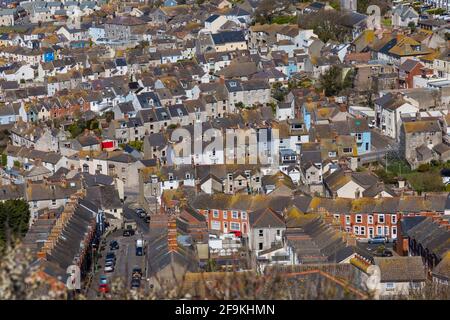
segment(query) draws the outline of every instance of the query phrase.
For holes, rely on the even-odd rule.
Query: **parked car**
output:
[[[150,217],[148,214],[144,219],[144,220],[146,223],[150,223],[151,218]]]
[[[110,250],[118,250],[119,248],[119,244],[116,240],[112,240],[110,243]]]
[[[107,277],[106,275],[102,275],[101,277],[100,275],[100,279],[99,284],[102,285],[107,284],[108,280],[107,281]]]
[[[140,278],[132,278],[131,283],[131,289],[136,289],[140,288],[141,282]]]
[[[376,236],[374,237],[369,239],[368,242],[370,244],[385,244],[386,242],[386,238],[383,236]]]
[[[145,218],[147,214],[145,210],[141,208],[139,208],[135,210],[135,213],[141,218]]]
[[[382,252],[381,256],[384,257],[392,257],[393,255],[392,251],[386,249]]]
[[[109,285],[107,284],[100,284],[99,287],[98,291],[100,292],[98,293],[109,293],[110,289],[109,291]]]
[[[136,278],[141,279],[142,277],[142,269],[138,267],[134,267],[132,271],[132,278]]]
[[[105,272],[109,273],[114,271],[114,264],[110,262],[107,262],[105,265],[104,272]]]
[[[108,252],[105,259],[106,262],[111,261],[113,261],[115,264],[116,258],[116,257],[114,253],[112,252]]]
[[[125,237],[129,237],[134,235],[135,233],[136,232],[132,229],[125,229],[123,232],[123,236]]]

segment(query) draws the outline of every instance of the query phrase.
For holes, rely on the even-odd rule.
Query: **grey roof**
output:
[[[215,44],[218,45],[235,42],[242,42],[246,41],[243,31],[223,31],[225,32],[215,33],[217,34],[212,34],[212,38]]]
[[[102,209],[118,209],[124,207],[120,199],[119,194],[115,186],[111,185],[102,185],[90,187],[85,190],[87,195],[85,199],[90,201]]]
[[[262,209],[249,213],[249,219],[250,225],[254,228],[285,228],[285,223],[282,217],[270,209],[266,208],[267,209]]]
[[[422,261],[422,257],[418,256],[413,256],[409,257],[374,257],[375,266],[376,265],[380,268],[381,274],[381,282],[420,282],[426,280],[426,275],[425,268]]]

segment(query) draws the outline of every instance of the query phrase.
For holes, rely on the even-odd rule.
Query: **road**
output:
[[[105,244],[103,249],[100,253],[101,256],[97,263],[98,267],[87,293],[88,299],[94,299],[98,298],[98,287],[101,274],[102,275],[107,275],[109,285],[114,281],[119,278],[122,280],[126,287],[130,287],[132,271],[134,267],[140,267],[143,272],[143,281],[140,283],[144,290],[148,289],[146,286],[147,282],[145,280],[148,261],[147,256],[136,256],[135,245],[137,239],[142,238],[148,241],[149,237],[149,225],[142,219],[137,216],[132,208],[136,208],[139,206],[134,202],[127,202],[124,206],[123,214],[125,219],[134,220],[137,225],[137,229],[135,235],[130,237],[123,237],[123,230],[117,230],[104,239]],[[115,270],[109,274],[104,272],[105,259],[106,255],[109,251],[109,245],[112,240],[116,240],[119,244],[119,249],[114,251],[116,255],[116,259]]]

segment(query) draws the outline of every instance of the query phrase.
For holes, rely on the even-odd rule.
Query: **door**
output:
[[[225,222],[223,224],[223,231],[224,233],[228,233],[228,224],[229,223]]]

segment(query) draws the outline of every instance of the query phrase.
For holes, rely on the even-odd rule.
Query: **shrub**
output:
[[[430,170],[430,164],[426,163],[424,164],[420,164],[417,170],[419,172],[426,172]]]

